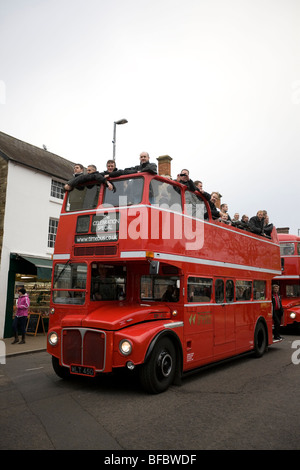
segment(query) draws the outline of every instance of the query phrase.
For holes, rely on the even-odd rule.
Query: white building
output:
[[[52,257],[57,225],[61,209],[64,192],[63,187],[64,183],[73,176],[73,163],[46,150],[31,145],[0,132],[0,293],[0,338],[11,336],[11,328],[17,287],[23,284],[30,296],[32,311],[37,311],[47,315],[50,296],[50,284],[52,269]]]

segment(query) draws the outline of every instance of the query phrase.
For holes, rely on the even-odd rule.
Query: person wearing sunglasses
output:
[[[197,188],[194,183],[189,177],[189,170],[185,169],[183,169],[180,174],[177,175],[177,181],[185,185],[189,189],[192,191],[197,191]]]

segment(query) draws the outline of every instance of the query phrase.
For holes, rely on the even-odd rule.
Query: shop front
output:
[[[16,305],[16,301],[18,297],[18,290],[23,286],[26,290],[30,299],[30,307],[29,312],[32,314],[40,314],[41,319],[46,331],[48,326],[50,296],[52,269],[52,259],[33,257],[33,256],[14,253],[10,253],[10,263],[8,275],[7,300],[6,304],[5,321],[4,338],[12,337],[12,326]]]

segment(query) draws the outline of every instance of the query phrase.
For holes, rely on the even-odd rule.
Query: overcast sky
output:
[[[255,216],[258,209],[267,209],[271,220],[278,227],[289,226],[291,233],[297,234],[300,224],[299,158],[300,154],[300,0],[0,0],[0,131],[40,147],[45,144],[48,150],[72,161],[96,165],[100,171],[104,170],[107,159],[112,158],[113,122],[126,117],[128,124],[117,126],[116,160],[119,168],[138,164],[140,151],[148,151],[152,162],[162,155],[172,156],[172,178],[183,168],[188,168],[192,179],[202,179],[206,191],[218,190],[223,196],[222,201],[228,203],[230,216],[237,212]]]

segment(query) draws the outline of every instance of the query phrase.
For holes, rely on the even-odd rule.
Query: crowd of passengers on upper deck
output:
[[[228,213],[228,204],[221,204],[220,211],[217,207],[218,201],[221,197],[220,193],[216,192],[208,193],[204,191],[202,182],[198,180],[194,182],[190,179],[188,170],[184,169],[177,176],[176,181],[184,185],[190,190],[194,192],[200,192],[207,201],[210,207],[213,219],[226,224],[270,238],[273,228],[273,224],[269,223],[269,218],[266,210],[259,210],[256,215],[250,218],[245,214],[239,220],[239,214],[235,213],[232,220]],[[147,152],[140,153],[140,164],[135,166],[126,168],[122,170],[117,169],[114,160],[107,160],[107,169],[102,172],[97,171],[96,165],[88,165],[86,175],[82,164],[75,164],[73,177],[64,186],[65,190],[69,191],[80,184],[91,181],[95,181],[106,186],[110,191],[114,191],[114,185],[107,179],[120,176],[143,172],[147,172],[151,174],[157,174],[157,165],[150,162],[150,158]]]

